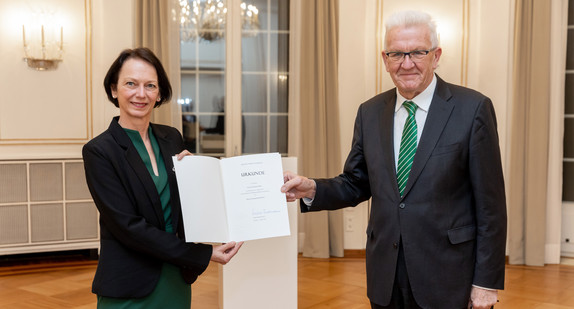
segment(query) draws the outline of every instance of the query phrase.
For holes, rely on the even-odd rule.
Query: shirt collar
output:
[[[437,82],[437,78],[435,74],[433,74],[433,78],[431,82],[427,88],[417,96],[410,100],[418,105],[418,109],[428,112],[436,87]],[[403,102],[408,100],[399,93],[397,88],[396,91],[397,99],[395,107],[395,114],[401,107]]]

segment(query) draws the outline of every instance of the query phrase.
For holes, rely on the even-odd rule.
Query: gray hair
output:
[[[432,16],[425,12],[410,10],[402,11],[395,13],[388,17],[388,19],[385,25],[386,30],[385,35],[384,47],[387,48],[387,42],[386,38],[390,30],[394,28],[401,27],[405,27],[418,26],[420,25],[425,26],[429,29],[431,45],[432,43],[432,49],[439,47],[438,46],[438,41],[437,28],[436,23],[432,17]]]

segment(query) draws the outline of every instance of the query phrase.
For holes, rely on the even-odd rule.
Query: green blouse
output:
[[[154,291],[149,295],[143,298],[122,299],[98,296],[98,308],[106,309],[149,308],[181,308],[189,309],[191,306],[191,288],[190,284],[185,283],[178,267],[168,263],[164,263],[162,269],[162,273]],[[155,157],[159,175],[155,175],[151,162],[151,160],[144,143],[138,131],[124,128],[147,168],[159,194],[163,211],[166,227],[165,232],[174,233],[174,230],[171,218],[170,192],[166,167],[160,151],[159,145],[150,126],[148,132]]]
[[[155,175],[152,167],[151,160],[140,134],[137,130],[124,129],[130,138],[132,142],[147,168],[153,180],[160,197],[167,232],[174,233],[172,224],[171,215],[170,192],[167,173],[165,166],[165,163],[160,152],[159,145],[150,127],[148,133],[154,154],[156,158],[156,163],[159,175]]]

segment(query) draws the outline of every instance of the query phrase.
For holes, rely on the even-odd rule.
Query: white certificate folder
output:
[[[205,156],[187,156],[179,161],[173,157],[183,216],[186,242],[211,243],[223,243],[231,241],[244,241],[290,235],[288,212],[285,194],[280,191],[283,181],[283,174],[281,156],[277,153],[267,153],[219,159]]]

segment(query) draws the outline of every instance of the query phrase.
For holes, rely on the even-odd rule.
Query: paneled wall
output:
[[[3,86],[3,94],[0,100],[0,160],[80,158],[83,144],[106,129],[112,116],[118,113],[117,108],[107,101],[102,84],[107,69],[121,50],[133,47],[133,0],[106,1],[102,0],[32,0],[24,1],[0,0],[0,64],[3,68],[0,72],[0,82]],[[34,16],[44,11],[56,18],[63,28],[63,59],[56,70],[39,71],[29,68],[23,60],[24,54],[22,26],[30,24],[30,16]]]
[[[106,129],[112,116],[118,113],[117,109],[107,100],[101,83],[109,66],[122,49],[133,47],[132,0],[105,1],[101,0],[32,0],[24,1],[0,0],[0,64],[3,68],[0,72],[3,94],[0,100],[0,255],[6,254],[90,248],[98,248],[98,214],[87,188],[81,158],[81,148],[86,142]],[[45,71],[38,71],[31,68],[23,61],[24,54],[22,26],[26,25],[26,40],[41,39],[39,30],[34,34],[27,29],[40,26],[35,19],[42,14],[52,16],[62,28],[63,54],[57,69]],[[46,27],[46,42],[51,38]]]
[[[0,159],[16,159],[24,157],[61,157],[63,151],[72,156],[73,149],[77,149],[89,139],[93,132],[91,122],[92,102],[90,82],[91,78],[91,9],[89,0],[75,1],[57,0],[35,1],[15,1],[1,0],[0,5],[0,38],[2,42],[0,62],[3,68],[0,74],[0,82],[7,87],[0,101]],[[23,59],[25,54],[23,44],[23,26],[25,26],[27,43],[32,48],[36,45],[40,46],[41,38],[45,37],[46,47],[63,38],[63,60],[55,70],[38,71],[29,67]],[[53,35],[53,31],[61,34]],[[45,23],[51,19],[51,24]],[[52,154],[50,150],[57,150]]]

